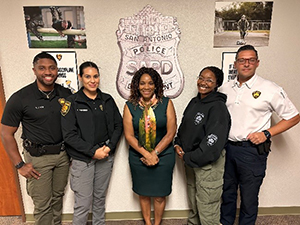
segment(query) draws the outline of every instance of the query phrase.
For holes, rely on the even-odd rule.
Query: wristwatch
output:
[[[20,162],[16,165],[15,166],[16,169],[18,169],[22,168],[25,164],[25,163],[26,162],[22,161]]]
[[[264,130],[261,132],[263,132],[268,140],[271,138],[271,135],[269,131],[268,130]]]

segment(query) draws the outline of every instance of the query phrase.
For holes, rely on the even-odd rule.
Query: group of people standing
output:
[[[1,122],[1,136],[6,150],[19,173],[27,179],[27,191],[33,200],[35,224],[61,224],[62,200],[69,173],[69,157],[71,158],[70,175],[70,184],[74,194],[74,206],[73,225],[86,224],[90,207],[92,206],[93,224],[105,224],[105,199],[112,171],[115,151],[123,131],[129,146],[129,162],[132,179],[132,189],[138,196],[145,225],[151,225],[151,203],[153,198],[154,225],[161,224],[167,197],[172,192],[172,178],[176,155],[184,162],[186,175],[188,198],[191,210],[188,219],[188,224],[217,225],[231,225],[235,222],[237,191],[240,187],[241,200],[239,224],[255,224],[258,208],[258,194],[265,174],[267,157],[270,150],[270,138],[296,125],[300,121],[299,113],[282,88],[256,74],[256,69],[259,65],[258,53],[252,45],[244,45],[237,52],[234,65],[238,72],[237,78],[230,82],[223,84],[223,71],[213,65],[202,69],[197,80],[198,94],[188,102],[177,132],[176,114],[172,101],[163,95],[163,82],[158,72],[152,68],[141,67],[132,78],[130,96],[124,107],[123,119],[113,98],[99,89],[100,75],[97,65],[89,61],[81,64],[79,68],[79,78],[82,84],[81,89],[75,94],[55,83],[57,76],[57,63],[52,56],[44,52],[37,54],[33,61],[33,70],[37,80],[13,94],[7,102]],[[23,127],[22,134],[25,163],[20,155],[14,135],[21,122]],[[273,110],[283,119],[271,127],[270,120]]]

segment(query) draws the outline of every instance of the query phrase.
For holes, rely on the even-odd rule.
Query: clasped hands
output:
[[[151,152],[150,152],[145,156],[139,159],[147,166],[155,166],[157,163],[158,165],[159,159],[154,150]]]
[[[109,152],[112,150],[107,146],[105,145],[101,147],[96,150],[94,155],[93,158],[93,159],[97,159],[100,160],[105,158],[109,156]]]

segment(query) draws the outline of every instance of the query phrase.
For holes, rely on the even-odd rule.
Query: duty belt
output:
[[[228,140],[228,143],[235,146],[246,147],[254,147],[257,146],[250,141],[239,141],[235,142],[230,140]]]
[[[52,145],[44,145],[39,143],[31,142],[30,140],[26,139],[24,140],[23,141],[23,146],[30,154],[32,156],[38,157],[44,155],[55,154],[59,154],[60,152],[65,150],[65,147],[64,142]]]
[[[271,140],[269,140],[267,139],[266,141],[257,145],[252,143],[253,142],[247,141],[240,141],[236,142],[228,140],[228,144],[235,145],[233,146],[248,147],[254,147],[256,148],[259,155],[261,155],[267,153],[267,154],[271,151],[270,146],[271,148]]]

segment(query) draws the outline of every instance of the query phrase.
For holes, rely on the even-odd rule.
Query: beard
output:
[[[51,80],[49,81],[43,77],[37,76],[37,79],[40,84],[46,87],[50,87],[54,85],[55,81],[57,80],[57,76]]]

